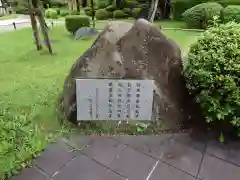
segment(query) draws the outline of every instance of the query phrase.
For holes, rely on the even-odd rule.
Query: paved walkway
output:
[[[19,15],[17,18],[4,20],[0,20],[0,33],[3,32],[11,31],[15,30],[13,24],[14,21],[16,26],[17,31],[19,29],[30,27],[31,27],[31,23],[30,19],[28,15]],[[47,19],[46,22],[50,27],[52,22],[55,24],[61,24],[65,22],[61,20],[51,20]]]
[[[240,180],[240,143],[231,143],[227,146],[198,137],[192,138],[186,134],[178,134],[172,135],[168,135],[154,136],[128,136],[106,137],[72,137],[69,141],[63,140],[51,145],[37,158],[33,162],[34,166],[23,170],[19,175],[12,178],[12,180],[103,180],[185,180]]]

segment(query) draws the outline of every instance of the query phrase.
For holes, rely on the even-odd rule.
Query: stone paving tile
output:
[[[23,170],[20,174],[15,176],[10,179],[12,180],[54,180],[52,179],[47,175],[40,170],[36,167],[30,167],[32,168],[27,168],[23,169]]]
[[[56,180],[96,180],[103,174],[106,169],[106,168],[88,157],[87,157],[84,155],[80,155],[75,158],[66,166],[56,175],[53,178]]]
[[[200,151],[203,152],[205,152],[207,144],[208,138],[203,134],[196,134],[180,133],[176,133],[178,134],[174,134],[174,139],[178,142],[185,145]]]
[[[106,170],[104,173],[98,180],[127,180],[114,172],[110,170]]]
[[[116,159],[114,161],[110,167],[110,169],[111,169],[129,180],[146,180],[147,177],[151,170],[154,166],[157,160],[154,159],[150,157],[131,148],[127,147],[121,152],[121,153],[119,157]]]
[[[39,167],[49,175],[51,176],[58,172],[61,168],[71,160],[77,155],[77,152],[73,151],[72,150],[72,149],[61,140],[56,143],[50,145],[44,150],[40,156],[33,160],[34,165],[35,164]]]
[[[197,150],[190,147],[179,142],[174,138],[169,139],[171,140],[165,141],[161,144],[161,149],[162,153],[160,157],[161,160],[167,163],[184,171],[194,176],[196,176],[198,172],[203,155],[203,153]]]
[[[198,178],[199,178],[203,180],[239,180],[240,178],[240,167],[233,165],[222,160],[209,155],[205,154],[203,161]]]
[[[156,135],[152,135],[146,136],[148,135],[140,136],[134,136],[126,135],[113,137],[116,139],[130,146],[139,151],[147,154],[158,159],[161,154],[161,143],[163,143],[163,141],[167,141],[168,139],[172,137],[172,135],[168,134],[164,134],[166,135],[154,136]]]
[[[149,179],[150,180],[195,180],[196,178],[181,171],[164,163],[160,162],[159,162],[156,168],[153,172]]]
[[[228,144],[222,144],[216,141],[210,141],[207,147],[207,153],[208,153],[215,156],[225,160],[232,163],[237,164],[239,167],[240,165],[240,143],[238,142],[232,142]]]
[[[71,136],[67,141],[66,139],[66,143],[70,146],[74,148],[77,148],[81,150],[82,149],[86,147],[92,143],[94,139],[94,136],[85,136],[73,135],[75,136]]]
[[[90,157],[100,163],[108,167],[112,163],[116,156],[120,154],[120,153],[126,146],[123,144],[108,137],[95,137],[94,141],[92,142],[90,146],[84,149],[83,152],[86,156]]]

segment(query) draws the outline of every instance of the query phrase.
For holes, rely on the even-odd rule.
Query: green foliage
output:
[[[125,8],[133,8],[137,6],[138,5],[138,1],[134,0],[125,0]]]
[[[67,6],[67,2],[62,0],[50,0],[51,6],[54,7],[59,8]]]
[[[92,12],[93,14],[92,9],[91,7],[86,7],[84,10],[85,14],[88,16],[92,16]],[[94,8],[95,13],[97,9],[98,8]]]
[[[232,22],[230,23],[221,25],[218,27],[214,27],[206,31],[200,39],[196,43],[191,46],[184,72],[190,94],[192,94],[200,105],[207,122],[219,124],[219,128],[228,126],[222,126],[223,124],[227,125],[230,124],[236,129],[240,130],[240,58],[240,25]]]
[[[239,23],[240,23],[240,5],[230,5],[225,8],[223,10],[221,14],[221,17],[222,21],[226,23],[226,22],[235,21]]]
[[[56,10],[51,8],[50,8],[46,10],[45,13],[45,17],[48,18],[53,19],[57,19],[58,18],[58,14]]]
[[[68,10],[61,10],[60,12],[60,16],[64,17],[68,15],[69,15],[69,14]]]
[[[193,0],[172,0],[172,6],[173,14],[173,18],[176,20],[180,20],[183,12],[184,12],[188,9],[196,5],[196,2]]]
[[[61,12],[60,8],[54,8],[56,11],[59,16],[61,13]]]
[[[240,1],[238,0],[218,0],[218,2],[224,6],[233,5],[240,5]]]
[[[132,15],[135,19],[136,18],[138,17],[141,10],[141,8],[134,8],[132,11]]]
[[[111,1],[109,0],[97,0],[97,7],[100,9],[105,8],[111,4]]]
[[[96,11],[96,19],[99,20],[104,20],[108,19],[112,17],[112,13],[109,12],[105,9],[100,9]]]
[[[117,8],[115,4],[114,5],[110,5],[106,7],[106,9],[108,12],[112,12],[116,10],[117,10]]]
[[[24,6],[16,6],[14,9],[15,13],[18,14],[29,14],[28,8]]]
[[[124,8],[123,11],[126,15],[132,15],[132,12],[130,8]]]
[[[81,15],[79,14],[81,13],[76,10],[72,10],[70,14],[73,15]]]
[[[79,28],[84,27],[90,27],[90,19],[88,17],[84,17],[77,15],[68,15],[70,16],[66,16],[65,21],[65,25],[67,30],[71,33],[75,33]]]
[[[199,4],[185,11],[182,16],[183,16],[184,21],[187,23],[188,27],[193,28],[199,28],[204,29],[208,27],[209,21],[212,21],[214,16],[220,16],[221,12],[221,11],[223,8],[220,4],[216,3],[201,3],[203,4]]]
[[[118,18],[122,18],[126,17],[126,14],[121,10],[115,10],[113,13],[113,18],[118,19]]]

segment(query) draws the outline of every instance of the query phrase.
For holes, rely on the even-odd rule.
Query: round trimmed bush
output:
[[[111,13],[109,12],[105,9],[98,9],[96,12],[95,16],[97,20],[104,20],[108,19],[112,17]]]
[[[90,27],[90,19],[87,17],[85,17],[77,15],[68,15],[67,17],[66,15],[65,21],[65,25],[67,30],[71,33],[75,33],[79,28],[84,27]]]
[[[131,15],[132,13],[131,9],[129,8],[124,8],[123,11],[126,15]]]
[[[207,30],[197,42],[191,46],[185,66],[184,71],[187,87],[190,93],[196,100],[200,104],[202,111],[206,118],[206,121],[210,123],[215,123],[224,127],[228,127],[229,124],[231,130],[237,128],[240,132],[240,50],[240,24],[232,22],[230,23],[221,25]]]
[[[188,9],[198,4],[195,2],[193,1],[195,0],[172,0],[171,3],[171,4],[173,11],[173,18],[176,20],[180,20],[182,16],[182,12],[183,13]]]
[[[119,19],[117,18],[122,18],[126,17],[125,13],[121,10],[115,10],[113,13],[113,18]]]
[[[57,19],[58,18],[58,14],[56,10],[54,9],[49,8],[49,10],[48,8],[45,12],[45,17],[48,18],[53,19]]]
[[[76,10],[73,10],[73,12],[72,10],[70,14],[73,15],[79,15],[81,13]]]
[[[85,14],[88,16],[92,16],[92,12],[93,14],[92,9],[91,7],[86,7],[84,10]],[[95,7],[94,9],[95,13],[97,9]]]
[[[110,12],[112,12],[116,10],[117,10],[117,8],[115,4],[114,5],[110,5],[106,7],[106,10]]]
[[[189,28],[199,28],[203,29],[207,28],[211,20],[212,21],[215,15],[216,16],[220,16],[223,8],[219,3],[214,3],[210,2],[212,3],[205,3],[199,4],[189,9],[182,14],[184,20],[187,24]]]
[[[139,14],[140,14],[141,8],[134,8],[132,11],[132,15],[134,18],[138,18]]]
[[[138,1],[134,0],[125,0],[125,8],[133,8],[137,6],[138,5]]]
[[[103,9],[101,8],[105,8],[112,3],[111,2],[110,0],[98,0],[97,3],[97,7]]]
[[[226,23],[226,22],[235,21],[239,23],[240,23],[240,5],[231,5],[227,6],[227,7],[223,9],[221,16],[222,21]]]
[[[57,13],[59,16],[61,12],[60,8],[54,8],[57,12]]]
[[[67,11],[60,11],[60,16],[64,17],[70,14],[69,13],[68,11]]]

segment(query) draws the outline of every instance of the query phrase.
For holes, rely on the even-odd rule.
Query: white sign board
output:
[[[152,113],[153,95],[154,85],[152,80],[133,80],[99,79],[76,79],[77,113],[77,119],[80,120],[144,120],[152,120]]]

